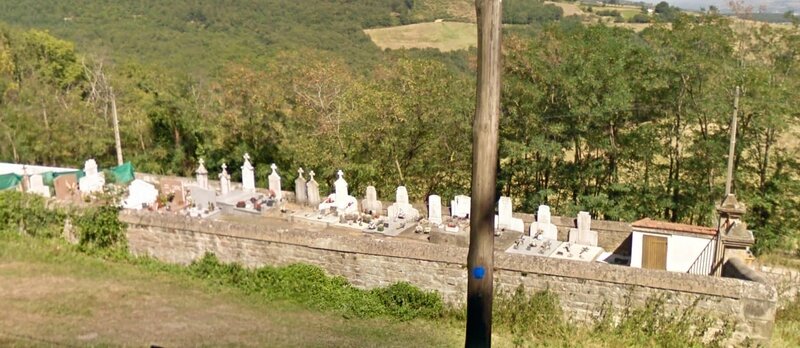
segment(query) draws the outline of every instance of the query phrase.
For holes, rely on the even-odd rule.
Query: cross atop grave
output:
[[[295,200],[297,204],[306,204],[308,201],[308,194],[307,183],[303,176],[304,170],[300,167],[297,172],[298,172],[298,176],[295,181]]]
[[[242,167],[242,190],[246,192],[255,193],[255,176],[254,169],[250,161],[250,157],[248,153],[245,153],[243,157],[244,159],[244,163]]]
[[[340,168],[337,173],[338,179],[343,180],[343,176],[344,174],[342,170]]]
[[[204,161],[201,157],[198,162],[199,162],[199,166],[197,170],[196,171],[196,178],[198,186],[204,188],[204,189],[208,189],[208,172],[204,165]]]
[[[312,169],[309,173],[310,178],[309,181],[314,181],[314,178],[315,174],[313,170]]]
[[[221,167],[222,167],[222,171],[219,175],[220,182],[221,194],[224,195],[228,194],[230,191],[230,176],[227,171],[227,166],[224,162]]]
[[[318,183],[314,179],[315,174],[312,169],[309,173],[310,178],[306,184],[306,191],[308,200],[308,204],[316,208],[320,203],[320,196],[319,192]]]
[[[272,172],[268,178],[268,183],[269,189],[274,193],[276,201],[281,201],[282,197],[281,178],[277,172],[277,167],[275,163],[272,163],[271,166]]]

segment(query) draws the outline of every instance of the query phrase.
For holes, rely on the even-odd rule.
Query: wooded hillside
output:
[[[346,170],[352,193],[359,195],[372,183],[384,198],[392,195],[397,184],[406,184],[413,199],[423,199],[429,194],[468,194],[471,159],[471,119],[474,108],[474,52],[422,50],[379,51],[361,29],[401,22],[409,2],[353,1],[319,1],[317,8],[304,2],[268,0],[257,2],[236,2],[217,7],[190,2],[88,3],[75,1],[7,3],[0,5],[0,18],[8,23],[0,37],[0,161],[77,166],[92,156],[105,168],[114,164],[109,108],[112,95],[117,98],[125,156],[142,172],[191,175],[201,156],[214,176],[222,163],[238,169],[243,152],[250,152],[262,182],[274,161],[285,178],[292,180],[298,167],[315,171],[324,186],[339,168]],[[800,36],[797,30],[763,27],[741,33],[731,30],[727,18],[712,14],[680,17],[670,27],[657,25],[640,33],[601,25],[587,27],[573,19],[507,30],[498,193],[514,196],[516,207],[529,212],[545,202],[560,216],[587,209],[600,218],[631,220],[644,217],[713,225],[714,205],[722,199],[734,86],[742,86],[734,191],[750,206],[747,219],[757,234],[760,248],[796,248],[800,211],[796,131],[800,112]]]

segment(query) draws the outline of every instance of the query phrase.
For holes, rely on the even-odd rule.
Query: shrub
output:
[[[329,276],[319,267],[303,264],[295,264],[284,267],[274,267],[266,266],[251,270],[235,263],[223,265],[213,253],[206,253],[203,257],[189,265],[189,272],[194,276],[211,281],[216,284],[232,286],[267,299],[280,299],[308,305],[314,308],[333,311],[348,317],[366,318],[385,315],[402,320],[409,320],[417,318],[434,318],[442,316],[444,305],[441,299],[436,293],[423,291],[406,283],[398,283],[385,288],[366,290],[356,288],[343,277]]]
[[[66,214],[56,209],[47,209],[45,205],[45,199],[39,196],[11,190],[0,191],[0,230],[16,230],[33,236],[42,237],[51,237],[59,235],[63,229],[63,225]]]
[[[530,295],[526,294],[524,288],[520,285],[512,295],[500,293],[495,298],[493,319],[497,326],[510,330],[517,345],[532,339],[565,339],[570,335],[571,329],[564,317],[558,296],[548,290],[540,291]]]
[[[125,224],[118,219],[119,208],[115,206],[105,205],[99,207],[93,208],[76,217],[75,222],[78,229],[80,242],[81,247],[91,249],[125,248]]]

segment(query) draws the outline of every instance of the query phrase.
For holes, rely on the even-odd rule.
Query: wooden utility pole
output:
[[[730,129],[730,142],[728,160],[727,175],[725,193],[725,199],[732,191],[733,175],[735,150],[737,131],[737,122],[739,103],[740,87],[736,86],[735,93],[734,106]]]
[[[490,347],[492,327],[494,219],[495,193],[498,150],[498,134],[500,110],[501,76],[501,36],[502,0],[476,0],[476,7],[478,27],[478,57],[477,102],[473,126],[473,151],[470,223],[470,243],[467,263],[468,269],[468,291],[467,306],[466,347]]]
[[[114,93],[113,92],[113,88],[109,88],[111,101],[113,122],[113,127],[114,131],[116,152],[117,160],[117,165],[119,166],[123,164],[123,159],[121,146],[121,142],[119,130],[119,125]]]

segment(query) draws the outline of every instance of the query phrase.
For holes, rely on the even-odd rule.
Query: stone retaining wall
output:
[[[343,276],[357,286],[367,288],[387,285],[400,281],[407,281],[421,288],[439,292],[447,302],[462,303],[466,300],[467,273],[465,267],[467,249],[463,248],[374,235],[351,234],[309,225],[280,223],[259,226],[193,219],[172,215],[125,211],[120,218],[129,225],[127,232],[130,249],[135,254],[148,255],[167,262],[186,264],[211,251],[225,262],[238,262],[249,267],[306,263],[320,266],[331,274]],[[547,288],[558,295],[566,313],[575,321],[589,321],[603,303],[607,302],[620,311],[630,303],[638,306],[653,296],[666,296],[670,308],[684,308],[696,300],[700,310],[718,318],[732,319],[738,323],[731,344],[743,342],[748,337],[758,343],[769,344],[774,319],[777,296],[773,286],[756,282],[631,268],[619,266],[499,253],[495,255],[496,291],[512,291],[520,285],[530,292]]]

